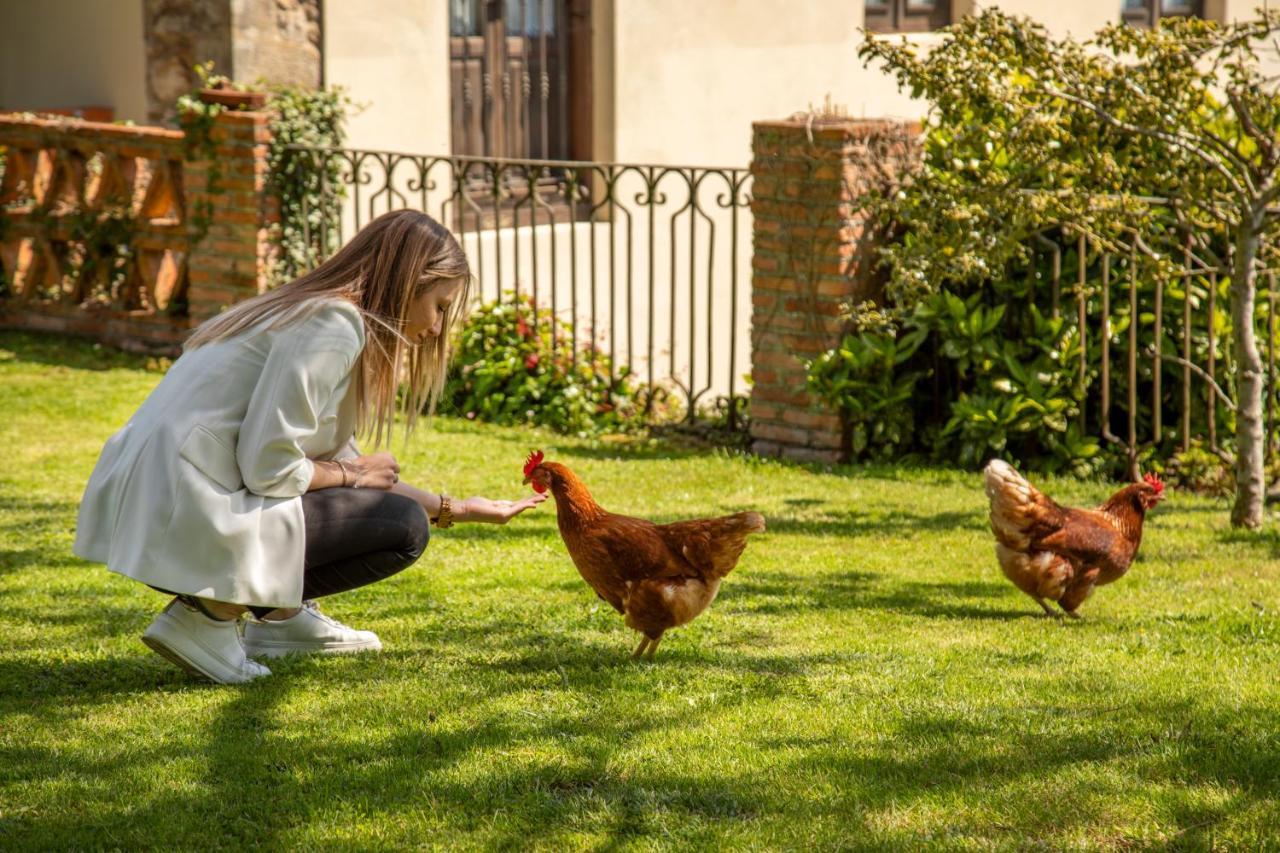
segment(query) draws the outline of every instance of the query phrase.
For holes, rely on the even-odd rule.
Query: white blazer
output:
[[[273,332],[263,323],[231,339],[205,345],[182,355],[129,421],[107,441],[88,483],[79,510],[74,553],[84,559],[106,563],[110,570],[162,589],[245,605],[288,607],[299,606],[303,587],[304,527],[300,496],[308,489],[316,459],[349,458],[359,454],[352,439],[355,423],[355,402],[349,374],[366,341],[363,321],[356,306],[339,299],[325,299],[309,315]]]

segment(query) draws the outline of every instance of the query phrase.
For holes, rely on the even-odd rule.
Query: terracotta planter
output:
[[[208,104],[219,104],[232,109],[251,110],[261,109],[266,104],[267,94],[262,92],[249,92],[226,89],[211,89],[205,88],[198,92],[201,101]]]

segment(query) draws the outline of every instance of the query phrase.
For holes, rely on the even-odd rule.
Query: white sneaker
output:
[[[369,631],[355,630],[320,612],[313,601],[305,601],[297,614],[285,620],[247,620],[244,627],[244,644],[246,653],[252,656],[278,657],[291,654],[314,653],[336,654],[380,650],[382,646],[376,634]]]
[[[191,673],[221,684],[243,683],[262,676],[270,675],[269,669],[247,658],[237,628],[237,620],[222,621],[210,618],[175,599],[152,622],[142,636],[142,641],[159,654]]]

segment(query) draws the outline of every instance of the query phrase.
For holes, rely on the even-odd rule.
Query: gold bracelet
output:
[[[440,509],[437,517],[434,523],[438,529],[445,529],[454,525],[454,518],[452,510],[451,498],[443,493],[440,497]]]
[[[339,459],[335,460],[338,465],[342,473],[342,487],[348,487],[348,470],[342,460]]]

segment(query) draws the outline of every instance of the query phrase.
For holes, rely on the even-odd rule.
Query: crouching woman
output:
[[[385,579],[418,560],[429,539],[429,520],[441,529],[459,521],[504,523],[540,502],[542,495],[513,502],[432,494],[403,483],[396,459],[387,451],[361,455],[353,437],[371,435],[376,446],[388,437],[401,385],[406,429],[412,430],[417,412],[435,405],[447,369],[449,330],[459,317],[470,277],[465,257],[452,234],[428,216],[414,211],[393,211],[374,220],[336,254],[309,274],[234,307],[197,328],[164,378],[126,424],[106,442],[81,501],[74,553],[175,597],[143,633],[146,645],[185,669],[219,683],[241,683],[270,673],[252,658],[299,652],[351,652],[381,648],[375,633],[355,630],[319,612],[312,600]]]

